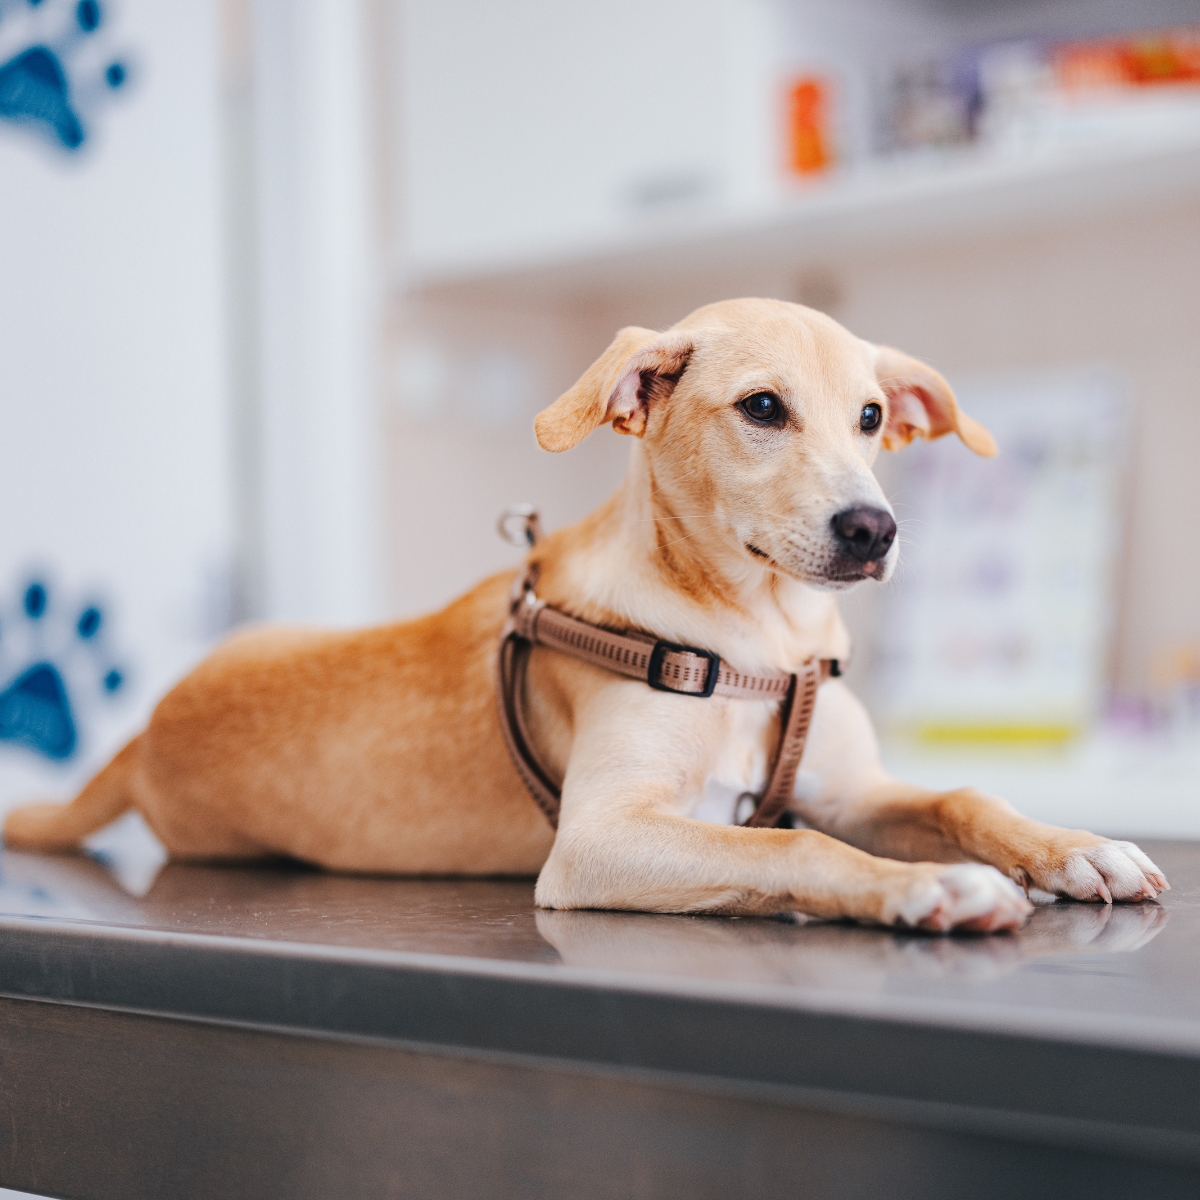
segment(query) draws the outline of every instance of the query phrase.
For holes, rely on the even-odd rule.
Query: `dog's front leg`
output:
[[[945,861],[973,861],[992,865],[1024,887],[1087,901],[1138,900],[1155,897],[1170,886],[1155,864],[1133,843],[1106,839],[1085,831],[1062,829],[1024,817],[1005,801],[969,787],[941,793],[889,778],[880,765],[877,744],[866,712],[844,685],[830,684],[820,690],[799,790],[807,784],[810,793],[796,798],[796,809],[810,824],[869,852],[907,860],[933,858]]]
[[[702,784],[714,741],[722,733],[721,701],[703,708],[697,700],[651,693],[643,685],[615,682],[596,693],[577,713],[575,736],[567,767],[558,837],[537,883],[537,903],[544,907],[758,915],[787,912],[941,930],[957,927],[981,930],[1012,928],[1021,924],[1031,909],[1020,890],[992,868],[973,864],[906,863],[874,856],[815,831],[752,829],[711,824],[680,815],[679,804]]]
[[[1049,825],[1022,816],[1006,801],[969,787],[941,793],[890,780],[872,791],[853,807],[842,827],[848,840],[877,852],[899,849],[923,836],[937,836],[960,848],[969,859],[993,865],[1024,887],[1081,900],[1106,902],[1153,899],[1169,887],[1164,875],[1141,849],[1131,842],[1110,840],[1082,830],[1071,830]]]

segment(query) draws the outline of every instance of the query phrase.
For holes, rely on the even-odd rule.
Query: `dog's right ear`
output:
[[[615,431],[642,437],[650,404],[663,400],[673,391],[694,348],[689,336],[680,332],[659,333],[638,327],[627,327],[619,331],[611,345],[572,388],[536,417],[534,430],[540,447],[557,453],[574,447],[601,424],[612,422]]]
[[[894,451],[908,445],[914,438],[937,439],[953,431],[973,451],[983,457],[994,457],[998,451],[995,440],[987,429],[962,411],[949,384],[936,370],[911,356],[887,346],[877,346],[875,350],[877,380],[888,398],[888,415],[883,437],[883,448]]]

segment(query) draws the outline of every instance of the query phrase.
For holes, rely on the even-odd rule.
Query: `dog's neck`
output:
[[[674,513],[656,482],[649,458],[640,443],[634,443],[627,475],[618,491],[588,518],[547,538],[531,556],[540,565],[539,594],[545,601],[593,623],[623,628],[637,628],[664,639],[712,650],[742,669],[793,669],[808,656],[848,659],[849,638],[833,596],[765,567],[720,531],[719,513]]]

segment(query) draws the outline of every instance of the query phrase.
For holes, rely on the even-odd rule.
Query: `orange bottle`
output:
[[[796,173],[806,175],[817,173],[829,167],[834,159],[829,128],[829,90],[826,82],[816,77],[803,77],[793,82],[788,92],[788,109],[789,169]]]

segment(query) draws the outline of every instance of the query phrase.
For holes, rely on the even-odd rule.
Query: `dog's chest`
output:
[[[739,810],[739,798],[747,793],[758,795],[764,790],[771,763],[769,753],[778,738],[778,705],[774,703],[733,700],[722,703],[723,711],[707,730],[705,771],[681,805],[682,814],[699,820],[730,825],[745,818],[748,812]]]

